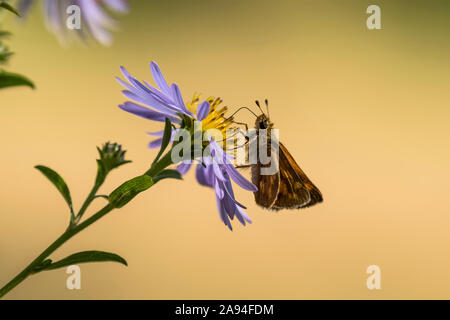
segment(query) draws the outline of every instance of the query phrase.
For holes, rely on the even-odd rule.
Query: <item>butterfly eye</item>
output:
[[[267,129],[268,125],[268,124],[267,120],[263,120],[265,121],[260,122],[260,129]]]

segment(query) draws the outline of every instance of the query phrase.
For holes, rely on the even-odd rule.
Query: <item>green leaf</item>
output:
[[[164,132],[163,136],[160,150],[154,161],[152,165],[156,163],[160,158],[169,144],[170,142],[171,137],[172,133],[172,126],[171,122],[169,118],[166,118],[165,121],[165,125]]]
[[[40,271],[46,270],[52,270],[76,264],[92,262],[117,262],[122,264],[126,266],[128,265],[125,259],[116,254],[107,252],[99,251],[85,251],[83,252],[75,253],[59,261],[49,264],[42,266],[42,263]]]
[[[0,43],[0,64],[5,64],[7,63],[9,59],[14,53],[10,51],[8,51],[8,48],[2,47]]]
[[[169,178],[181,180],[183,179],[181,174],[176,170],[171,169],[167,169],[162,171],[159,174],[153,178],[154,183],[156,183],[161,180]]]
[[[35,87],[32,81],[25,77],[21,75],[14,73],[7,72],[3,70],[0,70],[0,89],[3,88],[15,86],[28,86],[34,89]]]
[[[112,192],[109,196],[109,200],[110,204],[116,208],[120,208],[125,205],[140,193],[150,188],[154,183],[153,179],[147,175],[143,175],[132,179],[124,183]]]
[[[11,32],[2,30],[0,30],[0,38],[3,38],[11,36]]]
[[[65,200],[69,207],[71,212],[73,218],[74,214],[72,205],[72,201],[69,189],[63,178],[57,173],[51,169],[47,167],[38,165],[34,167],[38,170],[48,178],[59,191]]]
[[[0,1],[0,8],[3,8],[15,14],[20,17],[20,15],[18,11],[13,7],[7,3],[2,1],[1,3]]]

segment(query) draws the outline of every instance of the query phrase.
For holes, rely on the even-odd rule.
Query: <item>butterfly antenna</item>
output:
[[[263,114],[265,113],[263,111],[258,100],[255,100],[255,102],[257,106],[260,110],[262,113]]]
[[[240,111],[244,109],[248,110],[251,113],[256,117],[258,117],[250,108],[246,107],[240,107],[239,109],[235,111],[232,115],[227,118],[230,119],[236,114]]]
[[[268,118],[270,118],[269,107],[268,99],[265,99],[265,103],[267,112]]]

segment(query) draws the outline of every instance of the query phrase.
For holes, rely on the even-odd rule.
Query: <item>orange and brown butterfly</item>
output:
[[[261,175],[261,169],[267,167],[271,164],[263,165],[259,160],[259,156],[256,164],[251,164],[252,182],[258,187],[258,191],[254,193],[256,203],[261,206],[269,210],[296,209],[304,208],[312,206],[323,201],[322,195],[320,191],[311,181],[306,175],[283,144],[278,141],[279,151],[278,171],[274,174],[268,175]],[[257,117],[255,124],[258,140],[262,138],[258,136],[259,130],[267,130],[267,139],[265,140],[267,148],[267,155],[271,156],[271,131],[274,126],[269,117],[268,106],[268,102],[266,98],[267,116],[262,110],[258,101],[256,103],[262,114]]]

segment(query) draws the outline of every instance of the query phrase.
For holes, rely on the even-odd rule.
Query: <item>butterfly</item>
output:
[[[283,209],[298,209],[312,206],[323,201],[322,195],[320,191],[311,181],[303,171],[285,146],[281,142],[277,142],[279,147],[278,152],[278,169],[276,173],[267,175],[261,174],[264,168],[271,164],[262,164],[258,157],[257,163],[251,165],[252,182],[258,187],[258,191],[254,193],[255,200],[257,204],[267,209],[277,211]],[[271,157],[272,151],[271,131],[274,125],[270,120],[268,109],[268,102],[266,98],[267,116],[262,110],[258,101],[256,103],[262,114],[257,117],[255,123],[256,133],[258,140],[262,138],[259,133],[261,129],[267,131],[267,137],[263,146],[267,148],[267,154]],[[258,143],[258,146],[262,145]]]

